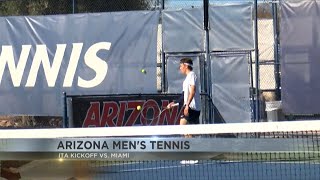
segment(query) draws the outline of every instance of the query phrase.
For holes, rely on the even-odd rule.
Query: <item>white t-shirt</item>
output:
[[[187,102],[190,91],[191,85],[195,85],[195,93],[194,97],[191,102],[190,101],[189,107],[194,110],[200,111],[200,96],[199,91],[200,91],[198,83],[198,79],[196,75],[193,71],[190,71],[187,75],[183,83],[184,99],[184,106]]]

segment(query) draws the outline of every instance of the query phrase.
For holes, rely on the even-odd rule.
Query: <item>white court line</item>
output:
[[[142,162],[127,162],[125,163],[112,164],[110,165],[110,164],[106,166],[114,166],[126,165],[137,164],[144,163]]]
[[[196,166],[202,165],[217,164],[217,162],[213,163],[205,163],[189,164],[179,165],[171,166],[159,167],[143,168],[133,169],[123,170],[117,171],[120,172],[124,172],[139,171],[154,170],[162,169],[175,168],[188,167],[193,165]]]

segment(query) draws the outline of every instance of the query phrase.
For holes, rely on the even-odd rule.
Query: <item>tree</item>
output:
[[[260,3],[262,4],[258,4],[258,18],[272,19],[272,11],[271,11],[272,9],[270,4],[266,3]]]
[[[74,12],[79,13],[107,12],[116,11],[142,10],[151,9],[155,1],[156,0],[8,0],[4,1],[0,1],[0,16],[8,16],[31,15],[40,15],[63,14],[70,14]]]
[[[102,12],[121,11],[139,10],[143,10],[150,9],[152,5],[152,0],[107,0],[103,1],[99,0],[89,0],[91,1],[85,0],[78,0],[78,12]]]

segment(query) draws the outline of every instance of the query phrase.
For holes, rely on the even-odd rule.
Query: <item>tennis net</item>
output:
[[[172,126],[149,126],[127,127],[90,128],[48,129],[0,130],[0,137],[3,144],[4,140],[9,149],[0,149],[1,153],[5,151],[6,158],[10,159],[10,153],[19,153],[18,157],[24,157],[20,154],[28,151],[10,151],[11,145],[17,140],[22,140],[29,145],[29,150],[34,147],[34,151],[28,153],[36,153],[43,163],[45,159],[50,159],[51,165],[47,164],[51,172],[63,165],[53,165],[55,156],[51,156],[50,144],[57,140],[57,142],[73,140],[91,142],[90,149],[74,149],[69,152],[85,153],[89,152],[96,153],[114,153],[114,158],[87,157],[81,161],[81,166],[77,166],[78,169],[87,169],[89,179],[156,179],[233,179],[318,179],[320,172],[320,147],[319,143],[320,133],[320,121],[309,121],[279,122],[224,124]],[[92,143],[106,141],[117,145],[105,151],[99,151],[102,149],[92,149]],[[75,159],[61,157],[66,165]],[[14,146],[23,146],[23,142],[19,141],[19,145]],[[69,164],[65,170],[74,166]],[[44,148],[46,153],[40,154]],[[186,138],[186,135],[191,135],[191,138]]]

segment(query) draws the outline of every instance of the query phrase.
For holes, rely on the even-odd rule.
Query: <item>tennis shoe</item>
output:
[[[198,160],[184,160],[180,161],[180,164],[197,164],[198,162]]]

